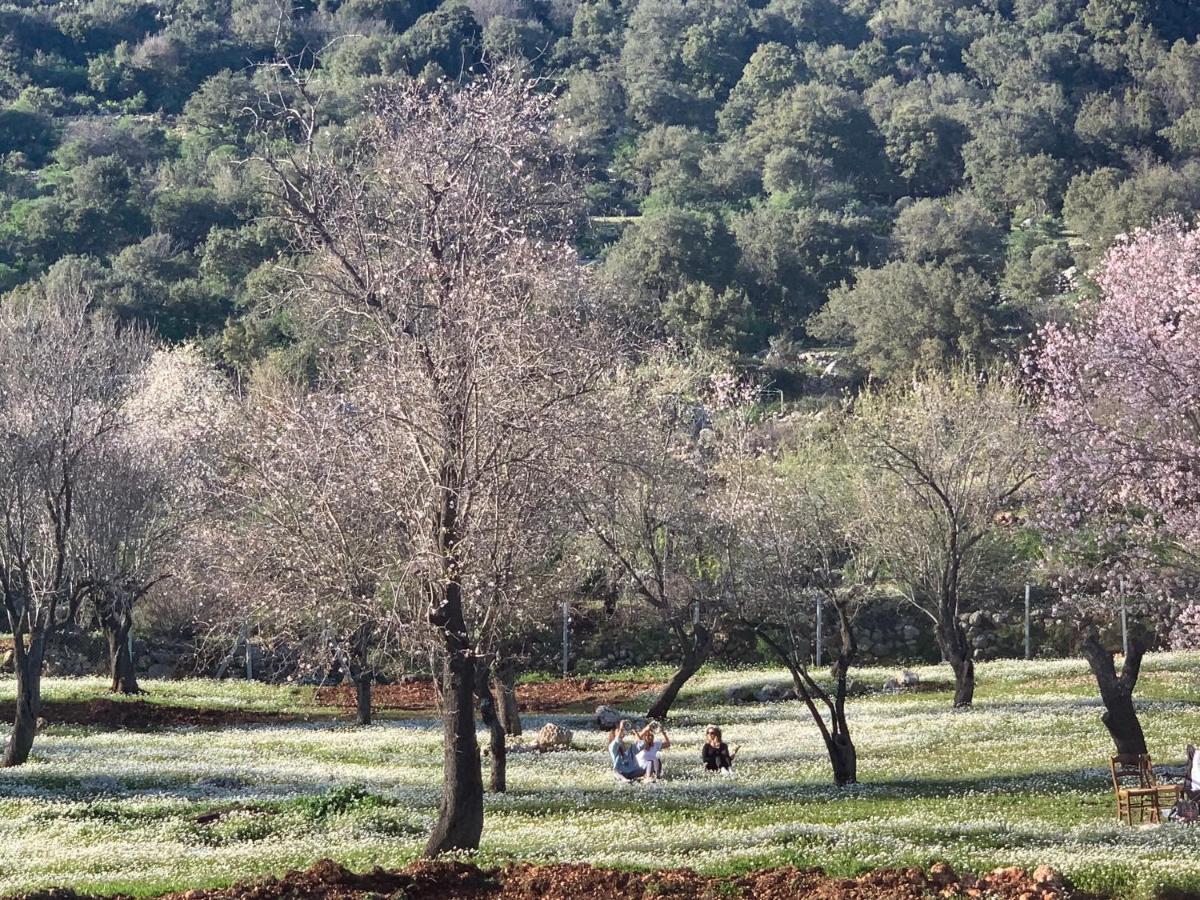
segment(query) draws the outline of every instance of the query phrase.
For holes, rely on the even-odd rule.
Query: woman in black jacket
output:
[[[737,749],[731,753],[727,745],[722,739],[721,729],[713,724],[706,727],[705,743],[702,748],[702,759],[706,770],[726,774],[731,774],[733,762]]]

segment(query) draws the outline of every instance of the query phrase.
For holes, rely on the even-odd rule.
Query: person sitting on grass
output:
[[[649,722],[638,735],[637,748],[637,758],[642,767],[644,773],[643,777],[645,781],[652,781],[662,776],[662,760],[659,756],[660,752],[670,748],[671,744],[669,736],[661,725],[655,722]],[[656,737],[656,730],[661,730],[661,738]]]
[[[735,748],[731,754],[728,746],[722,739],[722,733],[720,728],[714,725],[708,725],[705,732],[705,742],[702,748],[702,758],[705,769],[711,772],[719,772],[724,775],[732,775],[732,765],[739,748]]]
[[[622,782],[629,782],[640,778],[643,774],[643,769],[637,758],[637,747],[633,744],[626,745],[624,739],[629,730],[629,723],[623,719],[610,733],[608,746],[615,778]]]

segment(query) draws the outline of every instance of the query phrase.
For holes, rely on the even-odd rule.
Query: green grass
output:
[[[620,787],[610,782],[601,736],[577,716],[532,717],[526,723],[529,734],[549,717],[576,728],[576,750],[548,755],[510,755],[510,794],[488,798],[485,837],[477,861],[580,860],[620,867],[690,866],[718,874],[777,864],[816,865],[836,874],[945,860],[963,870],[1048,863],[1065,871],[1081,888],[1118,897],[1151,898],[1170,888],[1200,890],[1200,827],[1123,828],[1116,821],[1105,768],[1111,749],[1085,663],[1069,660],[981,664],[976,708],[954,712],[947,690],[891,695],[876,693],[851,701],[861,784],[834,789],[819,738],[801,704],[728,705],[729,687],[789,683],[783,671],[706,671],[684,690],[670,729],[677,746],[668,753],[669,780],[656,785]],[[302,867],[327,855],[353,867],[404,865],[418,854],[437,807],[441,759],[440,725],[408,717],[361,730],[326,720],[215,730],[184,729],[135,734],[53,726],[39,739],[29,766],[0,772],[0,894],[60,884],[93,893],[123,892],[144,896],[179,888],[218,885],[251,875]],[[1184,745],[1200,736],[1200,655],[1149,656],[1139,689],[1150,749],[1159,762],[1181,763]],[[195,681],[148,683],[151,703],[249,708],[305,717],[320,712],[309,689]],[[703,724],[722,723],[728,740],[743,746],[735,779],[709,779],[695,765]],[[46,696],[83,699],[103,693],[99,680],[49,680]],[[855,678],[876,689],[894,670],[867,668]],[[946,667],[917,668],[924,682],[948,681]],[[632,680],[654,680],[661,672],[618,673]],[[196,818],[215,809],[224,813],[207,825]]]

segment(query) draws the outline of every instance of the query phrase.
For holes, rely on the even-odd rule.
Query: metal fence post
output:
[[[1025,659],[1032,660],[1031,612],[1031,585],[1027,583],[1025,586],[1024,599],[1024,637]]]
[[[823,650],[823,606],[821,594],[816,594],[816,605],[815,616],[816,620],[815,629],[815,666],[819,668],[822,664]]]
[[[562,609],[563,622],[562,641],[562,678],[567,679],[569,671],[570,635],[570,606],[569,601],[564,601]]]

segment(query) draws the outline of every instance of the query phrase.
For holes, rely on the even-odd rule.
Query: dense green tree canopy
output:
[[[241,368],[306,337],[258,301],[272,261],[283,249],[253,170],[257,110],[270,73],[258,65],[286,55],[317,69],[326,141],[356,128],[361,105],[375,85],[398,78],[469,80],[486,65],[517,64],[558,95],[562,133],[572,141],[586,172],[594,226],[579,237],[640,322],[701,345],[753,356],[776,337],[803,344],[843,341],[869,368],[940,350],[976,352],[1014,312],[1034,319],[1071,306],[1069,294],[1116,236],[1168,214],[1192,219],[1200,201],[1200,7],[1182,0],[755,0],[312,0],[281,6],[271,0],[91,0],[69,5],[7,0],[0,13],[0,292],[34,284],[62,260],[86,259],[112,310],[147,321],[172,338],[201,337],[219,360]],[[879,348],[862,350],[868,332]]]

